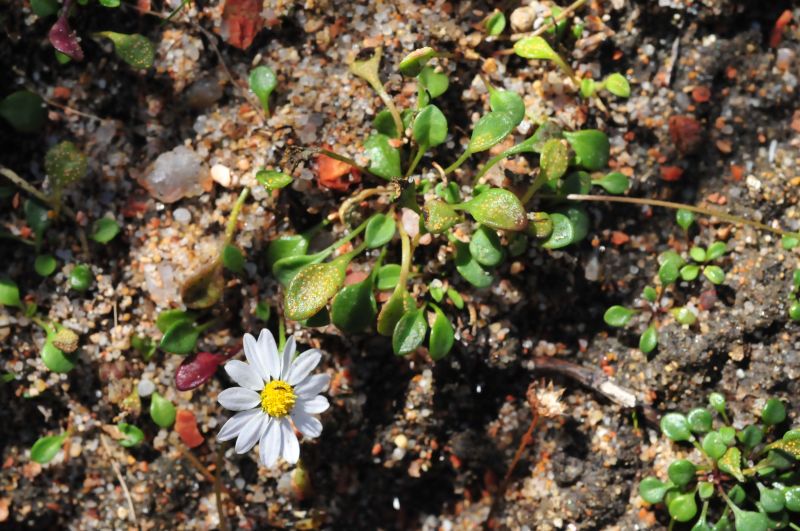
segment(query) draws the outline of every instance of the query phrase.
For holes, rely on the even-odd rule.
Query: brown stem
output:
[[[216,463],[216,472],[214,484],[215,500],[219,518],[221,531],[228,531],[228,526],[227,519],[222,502],[222,484],[221,477],[223,465],[223,446],[219,445],[217,450]]]

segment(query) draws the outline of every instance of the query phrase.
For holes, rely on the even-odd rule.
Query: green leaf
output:
[[[704,452],[712,459],[716,461],[724,455],[727,450],[727,446],[719,433],[715,432],[710,432],[703,437],[701,444],[701,446]]]
[[[462,219],[455,209],[444,201],[435,198],[426,201],[423,207],[423,214],[425,229],[434,234],[440,234],[450,229]]]
[[[496,112],[504,112],[510,114],[516,127],[521,122],[525,116],[525,106],[523,98],[515,92],[507,90],[500,90],[489,85],[489,100],[491,111]]]
[[[139,336],[133,336],[131,339],[131,346],[142,355],[143,360],[146,362],[150,360],[156,351],[157,347],[149,337]]]
[[[677,442],[684,441],[689,441],[695,439],[691,433],[687,418],[683,414],[677,413],[667,413],[662,418],[660,422],[661,431],[670,439]]]
[[[528,59],[537,59],[552,60],[559,57],[556,53],[543,37],[536,36],[524,38],[516,42],[513,48],[515,53],[519,56]]]
[[[54,334],[49,334],[40,354],[42,360],[46,367],[51,371],[61,374],[69,372],[74,368],[75,364],[74,358],[66,354],[55,346],[52,342]]]
[[[741,469],[741,452],[736,446],[728,449],[722,457],[718,461],[718,466],[721,471],[733,476],[740,482],[744,482],[745,478]]]
[[[309,237],[302,235],[283,235],[274,240],[269,243],[265,257],[266,266],[271,270],[276,262],[281,259],[287,257],[305,255],[309,245]]]
[[[790,250],[796,248],[800,243],[800,238],[796,235],[793,234],[789,235],[782,235],[781,242],[782,248],[786,250]]]
[[[50,223],[49,209],[36,201],[31,199],[27,199],[24,204],[24,210],[27,224],[35,233],[37,245],[41,242],[44,234]]]
[[[655,477],[650,476],[643,479],[639,485],[639,494],[645,501],[652,504],[661,503],[667,491],[671,486],[670,484],[662,482]]]
[[[688,413],[687,418],[690,428],[693,433],[702,434],[711,431],[713,419],[709,411],[704,408],[694,408]]]
[[[683,209],[679,209],[676,213],[676,220],[677,224],[685,230],[688,230],[695,221],[695,217],[694,213],[688,210]]]
[[[160,342],[159,347],[164,351],[175,354],[186,355],[193,351],[200,336],[200,330],[190,321],[181,320],[175,323],[165,332],[163,337]]]
[[[558,249],[580,241],[584,238],[588,232],[589,224],[589,218],[582,206],[570,206],[563,209],[559,212],[551,213],[549,217],[552,224],[552,230],[547,240],[542,243],[542,247],[548,249]]]
[[[176,416],[176,408],[170,401],[163,397],[158,392],[154,392],[151,397],[150,412],[151,419],[159,426],[163,428],[168,428],[174,424]]]
[[[485,288],[491,285],[494,281],[493,275],[484,269],[471,255],[468,244],[455,240],[454,244],[456,251],[455,260],[456,268],[460,275],[471,284],[478,288]]]
[[[428,285],[428,289],[429,293],[434,300],[438,303],[443,299],[444,295],[444,290],[441,283],[437,278]]]
[[[607,90],[616,96],[623,98],[628,98],[630,95],[630,86],[628,80],[622,75],[618,73],[613,73],[606,77],[604,83]]]
[[[708,398],[709,404],[712,408],[716,410],[719,414],[723,415],[725,411],[726,401],[723,395],[719,393],[711,393]]]
[[[270,110],[269,103],[269,98],[271,94],[277,86],[277,76],[271,68],[265,65],[261,65],[251,70],[249,77],[249,84],[250,88],[259,100],[264,111],[269,114]]]
[[[593,79],[589,78],[582,78],[580,86],[579,91],[582,98],[587,99],[593,96],[595,92],[597,83]]]
[[[92,230],[91,239],[101,244],[105,244],[112,240],[121,231],[115,219],[109,218],[101,218],[94,222]]]
[[[87,157],[82,153],[78,149],[72,142],[64,141],[49,149],[46,154],[44,163],[46,172],[56,188],[62,188],[83,178],[87,171],[88,167]]]
[[[771,398],[768,399],[761,412],[761,419],[767,426],[781,424],[787,417],[785,405],[779,399]]]
[[[455,204],[461,202],[461,194],[459,186],[457,182],[451,181],[446,184],[441,182],[436,185],[434,189],[436,195],[445,201],[449,204]]]
[[[41,97],[27,90],[20,90],[12,93],[0,101],[0,116],[6,121],[16,130],[23,133],[34,133],[39,131],[43,126],[47,119],[47,112]]]
[[[259,301],[256,306],[255,313],[256,317],[263,321],[268,321],[271,315],[271,307],[267,302],[263,301]]]
[[[654,288],[650,286],[646,286],[643,290],[642,297],[646,300],[651,303],[655,303],[658,297],[657,292]]]
[[[454,343],[454,332],[452,324],[438,306],[432,304],[435,314],[434,322],[432,326],[429,341],[429,354],[435,362],[445,357],[451,349]]]
[[[449,80],[446,74],[437,72],[432,68],[428,66],[425,66],[417,77],[420,84],[428,93],[431,99],[442,95],[449,88]]]
[[[108,8],[115,8],[119,7],[120,3],[120,0],[98,0],[101,5]]]
[[[125,34],[108,31],[98,32],[97,35],[105,37],[111,40],[114,44],[116,55],[121,59],[133,67],[139,69],[145,69],[150,68],[153,64],[155,56],[155,47],[152,42],[142,35],[138,34]]]
[[[711,282],[716,285],[722,284],[725,280],[725,273],[720,267],[713,265],[709,265],[704,268],[703,271],[704,276]]]
[[[504,252],[499,238],[496,231],[484,226],[480,226],[472,235],[469,245],[470,252],[473,258],[480,264],[484,266],[491,267],[498,265],[503,260]]]
[[[500,230],[519,231],[524,230],[528,223],[526,210],[515,194],[502,188],[492,188],[463,204],[460,207],[469,213],[480,223],[488,227]]]
[[[793,512],[800,512],[800,486],[795,486],[784,489],[783,495],[784,493],[785,504],[787,509]]]
[[[693,264],[689,264],[684,266],[680,268],[680,277],[685,281],[689,282],[695,280],[699,276],[700,270],[700,266]]]
[[[285,314],[287,319],[298,321],[306,319],[320,311],[337,292],[344,283],[346,263],[343,269],[341,261],[333,261],[328,263],[314,264],[308,265],[299,271],[290,282],[285,295]]]
[[[37,16],[42,18],[57,14],[60,8],[60,3],[56,0],[31,0],[31,9]]]
[[[91,286],[94,280],[94,277],[88,265],[80,264],[74,267],[69,274],[68,278],[70,287],[76,291],[82,292],[88,290]]]
[[[714,484],[710,482],[704,481],[699,481],[698,484],[698,495],[700,496],[701,500],[705,500],[709,499],[713,496],[714,492]]]
[[[443,143],[447,136],[448,129],[447,124],[447,120],[439,108],[432,104],[426,106],[417,114],[412,127],[412,135],[415,140],[423,151],[431,147],[435,147]]]
[[[414,307],[413,299],[402,289],[396,289],[388,301],[383,306],[378,316],[377,327],[379,334],[386,336],[392,336],[398,322],[406,312],[409,309]]]
[[[709,246],[706,252],[706,261],[709,262],[714,260],[724,255],[727,251],[727,246],[724,242],[716,241]]]
[[[391,138],[400,138],[401,135],[398,132],[391,113],[388,109],[384,109],[378,113],[373,120],[373,126],[379,134],[382,134]],[[410,109],[406,109],[400,112],[405,129],[410,126],[415,113]]]
[[[159,330],[164,333],[175,324],[182,321],[186,321],[190,322],[194,320],[195,316],[194,312],[188,312],[177,309],[170,310],[167,310],[160,312],[156,320],[156,325]]]
[[[431,59],[437,56],[436,51],[430,47],[423,47],[408,54],[400,63],[398,67],[399,71],[405,76],[414,77],[419,75],[426,63]]]
[[[367,224],[365,232],[365,240],[367,244],[367,248],[372,249],[380,247],[390,242],[394,236],[396,229],[396,224],[393,217],[378,213],[371,217]]]
[[[569,154],[567,146],[562,140],[556,138],[547,141],[542,149],[540,161],[540,166],[543,173],[548,181],[553,181],[558,179],[563,176],[567,169],[569,161]]]
[[[495,10],[492,14],[485,19],[484,26],[489,36],[496,36],[501,34],[505,28],[506,24],[506,17],[501,11]]]
[[[397,323],[392,336],[392,343],[395,355],[405,355],[414,351],[423,343],[428,327],[423,309],[414,309],[407,311]]]
[[[467,147],[467,151],[472,154],[481,152],[489,149],[502,141],[516,127],[515,116],[508,112],[489,112],[478,120],[473,129],[470,141]]]
[[[401,177],[402,175],[400,154],[399,150],[391,145],[389,136],[378,133],[370,136],[364,143],[365,155],[370,161],[368,169],[371,173],[388,180]]]
[[[378,313],[376,301],[373,292],[373,280],[370,276],[362,281],[342,288],[333,299],[331,307],[331,321],[336,327],[345,332],[352,333],[360,332],[369,327],[375,320]]]
[[[564,136],[570,144],[575,153],[575,163],[591,171],[597,171],[607,166],[610,149],[610,144],[606,134],[598,130],[589,129],[573,132],[564,132]]]
[[[612,172],[598,180],[593,180],[592,184],[600,186],[610,194],[622,194],[629,188],[629,178],[620,172]]]
[[[671,463],[668,468],[668,477],[674,484],[680,487],[684,487],[694,480],[696,471],[697,469],[693,463],[685,459],[678,459]]]
[[[289,185],[293,182],[293,177],[280,171],[261,169],[256,174],[256,180],[269,191],[281,189]]]
[[[62,433],[64,434],[43,437],[38,439],[31,448],[31,460],[32,460],[40,464],[45,464],[51,461],[58,453],[67,437],[67,433]]]
[[[587,194],[590,192],[592,184],[591,177],[587,172],[581,171],[576,171],[570,173],[560,181],[551,181],[547,186],[552,187],[555,185],[561,185],[556,187],[556,191],[559,197],[565,198],[569,194]]]
[[[210,307],[217,303],[222,296],[225,284],[221,260],[215,260],[202,268],[187,279],[181,287],[181,298],[183,302],[188,308],[195,309],[205,309]]]
[[[696,516],[697,512],[697,504],[696,504],[694,492],[690,493],[677,495],[668,505],[668,510],[671,517],[678,522],[689,522]]]
[[[690,257],[695,261],[701,263],[706,261],[706,250],[701,247],[692,247],[689,252]]]
[[[245,259],[240,249],[234,245],[230,244],[225,244],[221,253],[221,257],[224,267],[233,272],[240,275],[244,274]]]
[[[618,305],[614,305],[606,310],[603,319],[609,326],[618,327],[624,327],[637,312],[634,310]]]
[[[464,307],[464,302],[462,297],[459,292],[452,288],[448,288],[447,291],[448,298],[457,309],[462,310]]]
[[[767,531],[769,528],[769,522],[767,517],[764,513],[740,510],[736,505],[728,504],[734,512],[735,520],[735,527],[737,531]]]
[[[764,433],[763,429],[757,425],[749,425],[737,434],[737,438],[745,448],[746,450],[750,450],[754,448],[763,441]]]
[[[385,264],[379,270],[377,276],[377,288],[382,291],[395,288],[399,280],[401,270],[401,266],[398,264]]]
[[[640,337],[639,348],[643,353],[648,354],[653,351],[657,347],[658,343],[658,334],[656,328],[651,324]]]
[[[680,274],[680,269],[684,264],[684,262],[680,255],[674,251],[670,250],[663,253],[657,258],[660,265],[658,275],[661,282],[664,286],[668,285],[676,281]]]
[[[727,446],[732,446],[735,442],[735,429],[729,426],[722,426],[718,431],[723,441]]]
[[[134,425],[123,422],[120,422],[117,426],[120,432],[124,435],[124,439],[117,440],[119,444],[124,447],[132,447],[141,443],[144,438],[144,432]]]
[[[307,319],[299,322],[305,327],[310,328],[317,328],[326,326],[330,324],[330,314],[327,308],[323,307],[322,309],[312,316]]]
[[[34,264],[34,268],[37,273],[38,274],[43,277],[48,277],[54,272],[57,267],[57,261],[52,255],[46,254],[36,256]]]
[[[673,308],[670,312],[679,324],[692,326],[696,322],[697,318],[696,314],[686,307],[676,307],[678,308]]]
[[[19,291],[17,284],[8,277],[0,277],[0,305],[18,307],[22,307]]]

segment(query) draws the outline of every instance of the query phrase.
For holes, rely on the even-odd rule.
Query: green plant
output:
[[[771,397],[763,406],[758,420],[739,429],[733,428],[725,411],[725,401],[721,394],[713,393],[709,397],[710,408],[696,408],[686,413],[667,413],[660,421],[661,432],[672,441],[691,443],[700,454],[702,460],[677,459],[668,466],[666,482],[651,476],[640,481],[639,493],[646,502],[654,504],[663,503],[673,522],[694,522],[693,531],[732,529],[738,531],[760,531],[782,528],[800,529],[795,523],[800,507],[800,481],[797,473],[800,456],[800,431],[785,428],[786,408],[780,400]],[[712,411],[719,415],[716,423]]]
[[[790,319],[796,322],[800,320],[800,303],[798,300],[798,292],[800,292],[800,269],[796,269],[793,273],[792,280],[792,289],[789,296],[789,300],[790,304],[788,312]]]

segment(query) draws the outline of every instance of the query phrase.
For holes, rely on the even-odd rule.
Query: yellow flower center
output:
[[[283,417],[289,414],[293,408],[297,398],[291,385],[284,381],[280,380],[273,380],[266,384],[260,394],[261,398],[261,406],[264,412],[273,417]]]

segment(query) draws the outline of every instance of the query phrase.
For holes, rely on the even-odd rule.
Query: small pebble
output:
[[[221,164],[215,164],[211,169],[211,175],[213,180],[222,186],[226,188],[230,187],[232,181],[231,177],[231,173],[229,168]]]
[[[151,395],[155,390],[155,384],[151,380],[143,379],[139,381],[137,388],[140,397],[146,397]]]
[[[176,222],[183,224],[188,224],[191,220],[191,214],[188,209],[181,207],[173,211],[173,217]]]

